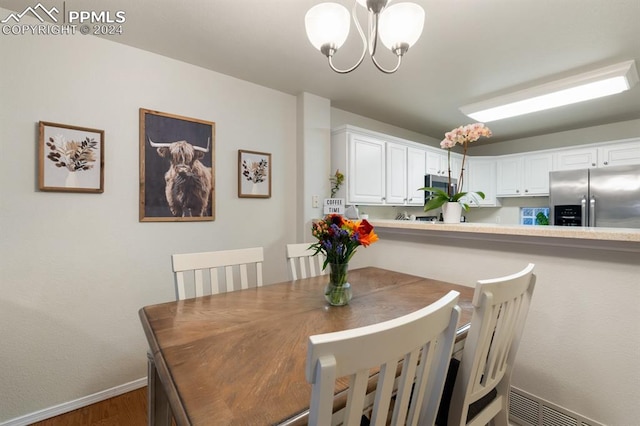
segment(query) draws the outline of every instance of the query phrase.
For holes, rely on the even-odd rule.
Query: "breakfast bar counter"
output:
[[[537,226],[507,225],[480,223],[470,223],[450,224],[403,220],[378,220],[372,219],[368,221],[381,233],[416,234],[424,234],[450,238],[479,239],[497,241],[516,241],[522,243],[553,245],[575,246],[628,251],[640,251],[640,229],[587,227]]]

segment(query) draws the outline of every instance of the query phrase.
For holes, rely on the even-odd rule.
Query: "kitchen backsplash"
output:
[[[467,222],[515,225],[519,224],[520,216],[520,209],[523,207],[548,207],[549,203],[549,197],[520,197],[516,198],[502,198],[502,207],[492,207],[472,208],[462,214],[466,217]],[[387,206],[372,206],[360,205],[358,207],[360,215],[367,214],[370,219],[395,219],[400,215],[404,216],[405,212],[408,217],[412,215],[419,216],[438,216],[441,209],[425,212],[422,207]]]

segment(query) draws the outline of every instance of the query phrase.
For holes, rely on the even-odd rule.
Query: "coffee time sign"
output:
[[[329,198],[324,200],[324,206],[323,210],[324,214],[344,214],[345,208],[345,199],[341,198]]]

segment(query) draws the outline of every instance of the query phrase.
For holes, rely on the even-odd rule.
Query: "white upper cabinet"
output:
[[[332,132],[332,170],[339,169],[345,173],[345,190],[340,190],[336,196],[345,198],[347,204],[386,205],[407,205],[422,206],[424,202],[424,192],[417,189],[424,187],[424,177],[426,173],[426,151],[419,144],[408,142],[404,143],[399,139],[347,126]]]
[[[345,198],[347,204],[384,204],[386,188],[386,144],[384,140],[358,132],[353,132],[346,128],[342,128],[332,133],[331,156],[332,170],[338,169],[345,174],[345,182],[336,195],[341,198]]]
[[[588,148],[580,148],[564,150],[554,153],[553,158],[553,170],[571,170],[592,168],[597,166],[598,149],[594,147],[590,147]]]
[[[621,142],[600,147],[599,156],[599,162],[598,167],[602,167],[622,165],[633,165],[640,164],[640,139],[626,142]]]
[[[422,206],[424,202],[424,192],[417,189],[424,187],[424,174],[447,176],[451,167],[451,179],[459,179],[462,163],[462,155],[454,152],[450,155],[450,165],[448,151],[350,126],[345,126],[332,132],[332,147],[331,152],[332,170],[340,169],[345,175],[345,183],[336,196],[345,198],[347,204]],[[621,141],[594,144],[571,148],[556,149],[500,156],[467,156],[464,168],[464,187],[458,190],[485,193],[485,199],[478,202],[467,200],[470,205],[478,207],[491,207],[500,206],[500,197],[549,196],[549,172],[553,170],[564,170],[609,167],[619,165],[640,165],[640,137]]]
[[[600,144],[584,147],[564,149],[558,151],[554,153],[553,164],[553,170],[570,170],[592,168],[622,165],[640,165],[640,139],[629,140],[605,144]]]
[[[362,135],[353,134],[350,138],[349,149],[349,161],[347,173],[350,178],[348,181],[348,203],[352,204],[365,203],[380,204],[385,202],[386,185],[386,173],[385,169],[386,161],[385,142]]]
[[[497,158],[497,179],[496,192],[498,197],[539,196],[549,195],[549,173],[552,169],[552,154],[548,153],[530,153],[532,154],[513,155],[501,156]]]
[[[424,187],[424,177],[426,173],[426,161],[427,151],[419,148],[407,147],[407,205],[411,205],[420,206],[424,205],[424,191],[420,191],[417,189]]]
[[[449,170],[449,158],[447,150],[441,150],[433,148],[427,148],[426,155],[426,174],[442,176],[448,176]],[[457,153],[451,153],[451,179],[458,179],[459,177],[462,159],[462,155]]]
[[[446,176],[448,172],[448,167],[447,154],[436,150],[426,150],[426,174],[436,175],[441,176]]]
[[[398,144],[390,143],[386,143],[386,203],[397,205],[405,204],[407,200],[407,147]]]
[[[426,151],[422,149],[389,142],[387,142],[386,159],[386,204],[395,205],[411,205],[420,206],[424,204],[424,191],[418,191],[418,189],[424,187],[424,181],[426,161]]]
[[[481,199],[477,202],[471,198],[465,197],[465,201],[472,207],[491,207],[500,206],[500,202],[496,197],[496,161],[494,157],[467,157],[466,161],[465,172],[463,183],[463,191],[468,192],[484,192],[485,198]]]

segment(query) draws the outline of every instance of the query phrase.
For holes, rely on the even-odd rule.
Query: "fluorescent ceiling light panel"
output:
[[[476,103],[460,107],[461,112],[479,122],[489,122],[579,102],[619,93],[631,89],[638,81],[638,75],[634,59],[625,62],[548,83]]]

